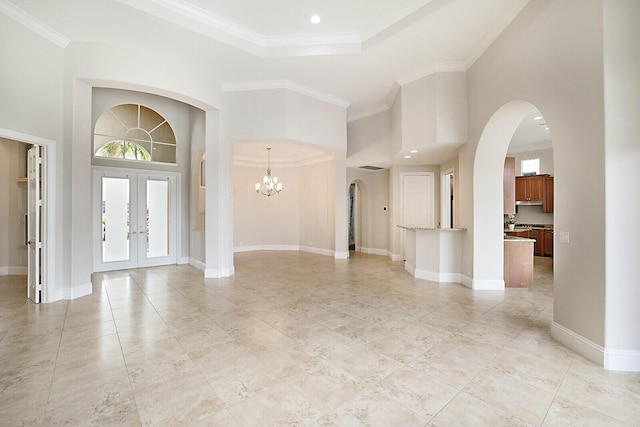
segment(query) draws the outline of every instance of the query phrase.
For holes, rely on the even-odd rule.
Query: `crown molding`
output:
[[[53,43],[65,49],[71,40],[51,28],[36,18],[6,0],[0,0],[0,11],[9,17]]]
[[[224,92],[239,92],[265,90],[282,89],[289,90],[307,96],[311,97],[324,102],[330,103],[345,109],[349,107],[350,102],[341,98],[333,96],[300,84],[287,80],[267,80],[263,81],[253,81],[221,83],[221,90]]]

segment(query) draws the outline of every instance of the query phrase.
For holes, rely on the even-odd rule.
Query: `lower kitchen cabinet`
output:
[[[544,230],[544,256],[552,257],[553,255],[553,242],[554,244],[553,235],[553,230],[547,229]]]

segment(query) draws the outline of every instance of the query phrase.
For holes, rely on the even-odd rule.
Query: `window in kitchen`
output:
[[[538,158],[532,159],[522,160],[521,165],[521,175],[523,176],[536,175],[540,173],[540,159]]]
[[[97,121],[94,130],[94,156],[148,162],[176,163],[176,139],[172,128],[165,118],[150,108],[137,104],[121,104],[110,108],[103,112]]]

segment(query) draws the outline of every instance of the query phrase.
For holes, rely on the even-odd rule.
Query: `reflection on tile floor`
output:
[[[373,425],[432,426],[537,425],[640,425],[640,374],[606,372],[550,339],[553,279],[550,259],[536,258],[535,282],[530,288],[475,292],[458,284],[441,284],[412,278],[398,263],[379,256],[355,254],[347,261],[298,252],[259,252],[235,254],[236,274],[228,279],[203,279],[201,271],[184,265],[94,274],[94,294],[80,299],[36,306],[25,299],[25,277],[1,276],[0,286],[0,425],[201,425],[240,426],[273,425],[346,426]]]

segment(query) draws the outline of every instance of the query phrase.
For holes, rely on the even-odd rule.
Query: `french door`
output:
[[[125,173],[101,170],[95,170],[94,175],[94,272],[176,264],[176,176],[159,173]]]
[[[27,294],[29,299],[36,303],[41,303],[42,281],[42,272],[43,250],[41,235],[43,205],[42,182],[42,167],[41,146],[34,146],[28,150],[28,159],[27,163],[28,175],[28,212],[27,216],[28,256],[28,281]]]

